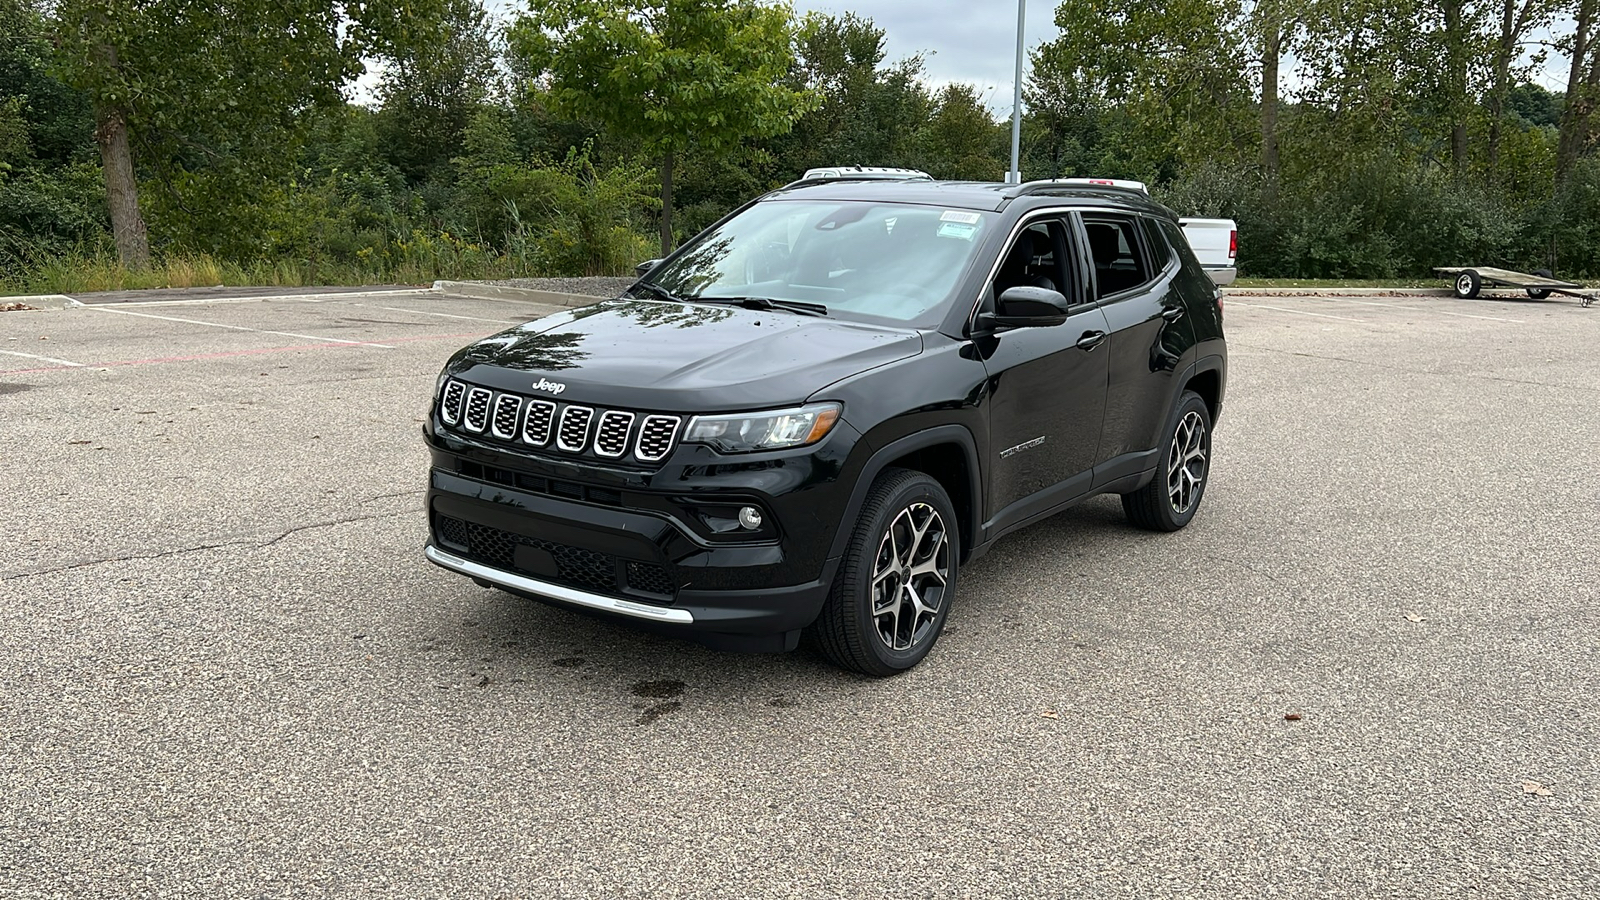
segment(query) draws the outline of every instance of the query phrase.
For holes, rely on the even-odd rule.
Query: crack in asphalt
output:
[[[304,531],[330,527],[357,522],[415,515],[412,509],[394,512],[355,516],[295,526],[264,540],[258,539],[238,539],[151,552],[133,553],[107,557],[80,560],[65,565],[24,571],[0,577],[0,583],[48,575],[115,562],[147,560],[228,547],[251,547],[257,549],[269,548],[289,537]],[[364,502],[383,498],[377,497]]]

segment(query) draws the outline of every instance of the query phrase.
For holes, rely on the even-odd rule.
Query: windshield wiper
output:
[[[667,289],[653,283],[639,281],[629,288],[630,292],[637,289],[642,290],[659,300],[669,302],[684,302],[683,298],[677,296]]]
[[[801,301],[781,300],[756,296],[749,297],[701,297],[689,298],[690,302],[700,302],[733,305],[755,310],[782,310],[810,316],[828,316],[828,309],[825,305]]]

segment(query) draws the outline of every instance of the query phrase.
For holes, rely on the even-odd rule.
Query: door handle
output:
[[[1185,311],[1182,307],[1174,306],[1164,308],[1160,316],[1169,322],[1178,320],[1184,315]]]
[[[1088,331],[1081,336],[1076,343],[1077,348],[1087,351],[1091,351],[1104,342],[1107,336],[1106,332],[1100,331]]]

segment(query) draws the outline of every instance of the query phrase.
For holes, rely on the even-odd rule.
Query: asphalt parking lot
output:
[[[0,895],[26,897],[1432,897],[1600,896],[1600,478],[1600,312],[1573,303],[1415,298],[1230,298],[1231,379],[1206,504],[1189,530],[1163,537],[1132,531],[1104,497],[1010,538],[968,571],[947,632],[923,667],[886,682],[846,676],[806,651],[779,657],[722,654],[484,590],[424,562],[422,415],[440,363],[460,344],[547,310],[518,301],[396,294],[0,313],[0,539]]]

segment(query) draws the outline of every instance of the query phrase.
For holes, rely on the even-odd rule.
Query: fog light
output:
[[[761,513],[756,507],[747,506],[740,509],[738,516],[738,520],[741,526],[748,530],[756,530],[761,527],[763,520]]]

